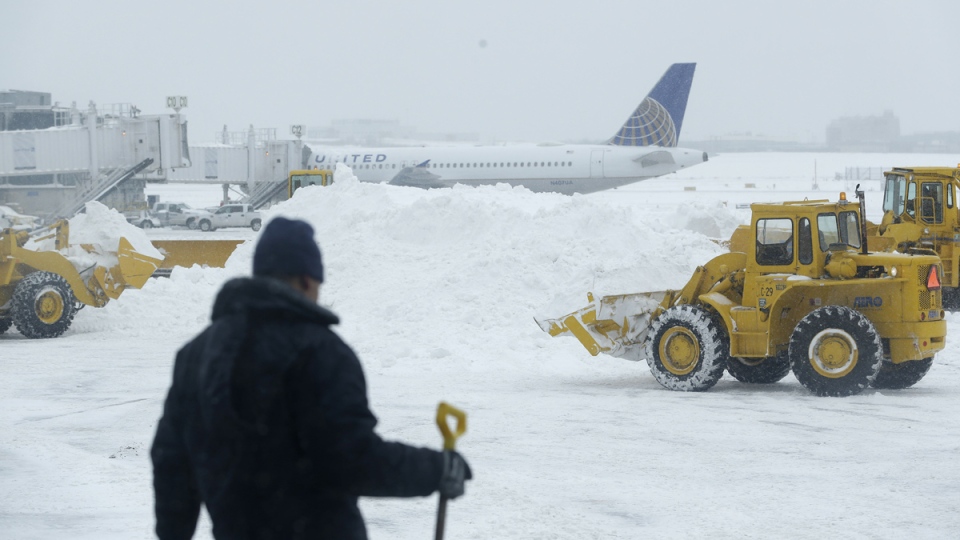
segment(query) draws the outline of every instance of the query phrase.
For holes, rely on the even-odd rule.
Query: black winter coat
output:
[[[202,502],[213,520],[214,537],[222,539],[366,538],[365,527],[357,505],[358,496],[426,496],[437,490],[442,470],[442,453],[383,440],[373,431],[377,421],[368,407],[364,375],[356,355],[328,326],[339,322],[333,313],[313,303],[282,282],[260,278],[239,278],[226,283],[215,301],[211,326],[177,352],[173,379],[151,452],[154,468],[156,533],[163,540],[192,538]]]

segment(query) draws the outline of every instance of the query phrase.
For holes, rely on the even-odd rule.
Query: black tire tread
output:
[[[826,306],[817,309],[806,315],[798,324],[790,338],[789,354],[794,375],[803,386],[818,396],[844,397],[858,394],[873,383],[882,364],[882,347],[879,334],[871,321],[861,313],[846,306]],[[816,334],[827,328],[841,329],[849,334],[856,342],[859,353],[858,363],[851,372],[840,378],[830,378],[822,376],[813,369],[807,357],[807,350],[811,341]]]
[[[911,387],[920,381],[929,371],[933,362],[933,358],[904,362],[899,364],[895,364],[888,362],[884,362],[871,386],[878,389],[905,389]]]
[[[11,300],[12,306],[12,321],[20,333],[30,339],[59,337],[70,327],[76,311],[77,302],[69,285],[63,277],[54,273],[42,271],[37,271],[26,276],[17,283]],[[36,296],[44,286],[53,286],[59,289],[64,305],[63,314],[59,320],[52,324],[46,324],[36,316],[34,305]]]
[[[691,305],[681,305],[668,308],[652,323],[646,343],[646,355],[648,364],[655,379],[666,388],[679,391],[705,391],[711,388],[722,378],[729,353],[729,342],[726,330],[721,321],[702,307]],[[701,353],[698,364],[692,372],[679,376],[668,371],[662,366],[657,349],[657,344],[665,331],[678,325],[683,326],[693,331],[699,340]]]
[[[785,352],[766,358],[760,363],[755,365],[747,364],[734,357],[729,358],[727,362],[727,370],[729,374],[742,383],[753,384],[772,384],[778,382],[787,376],[791,371],[791,365],[789,355]]]

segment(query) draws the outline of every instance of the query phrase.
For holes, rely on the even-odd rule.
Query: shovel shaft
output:
[[[443,540],[444,534],[447,501],[447,497],[441,495],[439,501],[435,534],[435,540]]]

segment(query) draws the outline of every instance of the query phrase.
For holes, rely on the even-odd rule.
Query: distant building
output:
[[[901,136],[897,143],[896,150],[900,152],[929,153],[960,153],[960,131],[949,131],[947,132],[932,132]]]
[[[890,111],[885,111],[882,116],[866,116],[844,117],[836,119],[829,124],[826,131],[826,145],[829,150],[843,152],[887,152],[895,150],[900,136],[900,120]]]
[[[679,146],[701,150],[711,153],[742,152],[798,152],[822,150],[822,145],[801,142],[789,137],[772,136],[750,132],[731,133],[700,140],[681,140]]]

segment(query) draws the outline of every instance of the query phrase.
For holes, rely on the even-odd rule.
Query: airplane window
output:
[[[544,162],[540,162],[540,166],[544,166]]]

